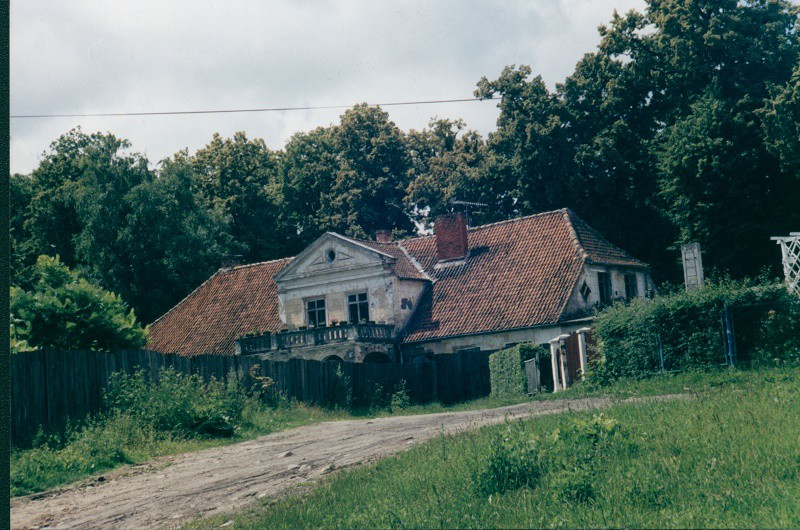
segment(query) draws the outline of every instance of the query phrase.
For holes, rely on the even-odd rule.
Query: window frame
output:
[[[369,296],[367,291],[359,291],[357,292],[346,293],[345,300],[347,308],[347,322],[350,324],[369,323]],[[352,315],[352,309],[354,305],[358,315],[358,319],[353,322]],[[362,306],[366,313],[365,318],[362,314]],[[356,297],[355,301],[350,300],[351,297]],[[364,299],[362,300],[358,298],[363,295]]]
[[[624,273],[625,294],[626,300],[631,300],[639,296],[638,291],[638,279],[636,273]]]
[[[309,327],[322,327],[327,326],[327,305],[325,297],[318,298],[305,299],[305,315],[306,325]],[[312,323],[311,316],[312,310],[315,314],[316,323]],[[321,324],[319,318],[321,312],[323,318]],[[310,308],[311,303],[315,304],[314,309]],[[322,304],[321,308],[319,305],[320,301]]]
[[[608,271],[597,271],[598,293],[598,302],[601,306],[610,305],[613,299],[613,290],[611,273]]]

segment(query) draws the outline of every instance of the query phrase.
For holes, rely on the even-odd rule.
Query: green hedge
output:
[[[489,356],[490,379],[491,385],[491,395],[498,397],[518,396],[527,394],[526,379],[523,362],[534,357],[539,347],[531,344],[520,344],[497,352]]]
[[[726,305],[732,308],[736,330],[736,343],[742,360],[758,362],[767,359],[792,357],[800,354],[800,299],[790,294],[782,284],[738,282],[728,280],[688,292],[682,291],[649,299],[636,299],[628,304],[616,304],[599,313],[595,323],[602,361],[595,369],[595,378],[600,380],[621,377],[640,377],[660,370],[659,340],[662,346],[665,370],[678,370],[723,364],[726,360],[723,335],[722,314]]]

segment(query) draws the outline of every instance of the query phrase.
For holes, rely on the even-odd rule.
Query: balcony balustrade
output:
[[[236,340],[242,355],[263,353],[276,350],[286,350],[292,348],[314,346],[340,342],[355,342],[390,343],[394,341],[394,325],[361,323],[363,324],[350,324],[301,330],[295,330],[248,337],[242,337]]]

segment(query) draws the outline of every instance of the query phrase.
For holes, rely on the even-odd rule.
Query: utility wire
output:
[[[340,109],[352,107],[354,105],[333,105],[327,106],[285,107],[242,109],[208,110],[173,111],[147,112],[96,113],[76,114],[45,114],[11,115],[10,118],[17,119],[50,118],[84,117],[106,117],[184,115],[211,114],[251,113],[262,112],[276,112],[306,110]],[[483,99],[472,98],[398,102],[380,103],[370,106],[382,106],[380,107],[419,105],[482,101],[500,99],[498,96]]]

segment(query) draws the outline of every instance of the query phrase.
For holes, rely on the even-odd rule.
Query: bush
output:
[[[699,289],[668,294],[649,299],[637,298],[626,304],[615,304],[597,315],[595,329],[598,337],[602,363],[594,368],[594,378],[605,382],[620,377],[642,377],[660,370],[659,340],[663,351],[665,370],[680,370],[724,364],[725,355],[721,317],[725,306],[733,308],[734,313],[741,311],[743,316],[737,320],[736,343],[753,345],[745,352],[753,362],[775,357],[784,358],[798,354],[800,343],[800,300],[792,296],[782,284],[725,281],[710,283]]]
[[[527,431],[523,422],[506,423],[506,427],[490,440],[488,464],[475,481],[485,495],[498,494],[522,488],[536,488],[546,480],[556,485],[562,497],[574,502],[588,502],[593,498],[595,490],[596,467],[601,460],[614,451],[629,450],[635,446],[629,442],[627,432],[618,421],[601,413],[586,420],[577,420],[564,432],[556,430],[549,436],[534,435]]]
[[[392,395],[391,394],[389,405],[387,409],[390,413],[399,411],[408,408],[411,404],[405,379],[401,379],[395,386]]]
[[[130,375],[120,373],[114,374],[110,380],[106,400],[110,413],[127,414],[157,431],[170,433],[188,437],[201,436],[232,436],[248,397],[235,373],[229,374],[227,384],[213,380],[206,384],[198,374],[186,375],[171,368],[160,370],[157,381],[148,381],[143,370]]]
[[[509,397],[527,395],[527,380],[524,367],[524,362],[535,357],[540,348],[531,344],[520,344],[494,353],[489,358],[491,393],[492,397]]]

